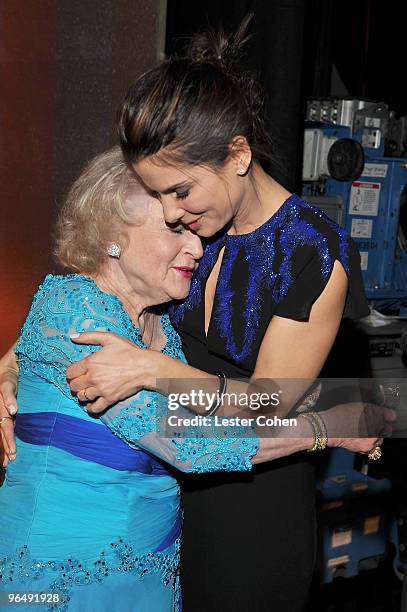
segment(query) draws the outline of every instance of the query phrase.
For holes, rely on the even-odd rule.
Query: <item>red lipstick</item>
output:
[[[179,267],[174,267],[175,270],[180,273],[183,277],[188,278],[192,278],[194,270],[194,267],[182,266],[177,266]]]

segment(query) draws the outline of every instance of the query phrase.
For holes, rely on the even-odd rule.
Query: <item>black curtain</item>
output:
[[[199,0],[193,3],[188,0],[168,0],[166,49],[167,53],[181,50],[188,37],[207,26],[220,24],[227,30],[233,30],[247,13],[253,12],[254,16],[250,27],[253,36],[248,46],[247,61],[257,72],[266,91],[269,129],[274,140],[276,162],[268,171],[287,188],[298,192],[301,188],[303,125],[307,97],[338,95],[338,91],[332,91],[332,73],[333,65],[341,85],[340,94],[386,102],[400,115],[407,113],[407,98],[404,94],[403,58],[405,53],[405,25],[407,21],[407,3],[401,3],[397,0],[343,0],[339,2],[332,0]]]
[[[304,15],[304,0],[235,0],[228,2],[212,0],[192,3],[188,0],[168,0],[167,13],[167,36],[166,53],[180,52],[189,36],[207,26],[222,25],[227,32],[234,29],[248,12],[255,13],[249,29],[253,35],[247,50],[247,62],[258,74],[267,95],[267,110],[270,132],[274,141],[274,150],[276,161],[268,171],[289,190],[295,190],[302,147],[302,119],[301,82]]]

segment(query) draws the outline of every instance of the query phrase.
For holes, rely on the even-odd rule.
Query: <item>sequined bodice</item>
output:
[[[189,362],[204,369],[224,369],[229,375],[250,376],[253,371],[262,339],[273,315],[300,320],[307,320],[312,305],[323,289],[328,280],[336,259],[340,261],[348,275],[350,282],[346,312],[351,316],[363,316],[366,312],[356,247],[346,232],[318,209],[292,194],[273,216],[255,231],[244,235],[221,235],[206,244],[204,256],[194,277],[188,299],[170,308],[171,319],[183,339],[183,348]],[[204,302],[205,284],[223,246],[224,252],[219,274],[207,337],[204,331]]]

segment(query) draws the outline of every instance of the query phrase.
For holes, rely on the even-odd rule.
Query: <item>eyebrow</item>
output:
[[[176,191],[181,188],[185,188],[189,186],[189,183],[184,181],[184,182],[179,183],[172,186],[159,193],[161,193],[165,195],[172,193]]]

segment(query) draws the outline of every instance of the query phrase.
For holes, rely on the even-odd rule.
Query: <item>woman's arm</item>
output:
[[[89,355],[100,347],[82,346],[71,342],[70,335],[87,330],[104,331],[111,330],[142,344],[139,332],[119,308],[116,300],[101,292],[92,281],[79,277],[54,277],[50,276],[40,289],[33,303],[16,348],[22,379],[25,375],[38,377],[55,386],[70,401],[78,402],[78,418],[83,407],[72,394],[65,375],[67,365],[80,356]],[[224,435],[221,429],[214,427],[202,432],[193,428],[187,430],[184,436],[172,436],[172,429],[161,430],[156,421],[161,416],[157,392],[143,390],[124,401],[118,402],[101,417],[101,421],[130,446],[144,449],[162,458],[179,469],[187,472],[244,471],[251,469],[251,459],[257,450],[257,437],[251,428],[235,428],[233,437]],[[182,355],[178,344],[174,348],[174,354]]]
[[[14,460],[16,454],[16,450],[13,420],[7,417],[13,416],[17,411],[17,403],[16,398],[18,374],[18,366],[14,350],[16,345],[15,343],[0,360],[0,419],[4,419],[0,428],[1,442],[4,452],[3,467],[7,466],[9,460]]]
[[[305,386],[286,384],[284,391],[285,400],[281,414],[285,414],[305,392],[311,382],[318,374],[334,341],[341,320],[347,288],[347,276],[341,265],[336,262],[326,287],[313,305],[308,321],[295,321],[279,316],[274,316],[264,337],[250,385],[265,384],[269,390],[282,387],[284,379],[305,380]],[[153,351],[140,352],[129,343],[118,340],[111,336],[98,334],[85,334],[73,341],[83,343],[102,343],[104,348],[96,354],[69,367],[67,373],[71,383],[71,390],[81,395],[85,388],[87,396],[96,401],[87,405],[90,412],[97,412],[144,385],[168,393],[168,380],[172,383],[171,391],[191,393],[195,388],[194,381],[199,382],[198,390],[204,381],[212,391],[218,387],[218,378]],[[346,404],[341,410],[330,413],[327,419],[328,431],[331,445],[344,445],[354,451],[367,452],[376,444],[379,432],[385,427],[385,422],[394,420],[394,414],[381,410],[373,421],[378,430],[374,427],[368,430],[364,439],[359,438],[362,420],[366,419],[366,412],[371,410],[369,405]],[[307,443],[298,430],[282,433],[273,428],[269,433],[271,439],[261,439],[261,448],[267,447],[272,459],[274,445],[278,446],[282,455],[311,447],[308,437]],[[250,387],[229,380],[228,387],[239,385],[240,392],[250,393]],[[250,409],[240,409],[240,415],[254,416]],[[236,414],[236,406],[231,406],[232,414]],[[278,441],[274,442],[277,433]],[[167,387],[161,388],[160,383]]]
[[[142,390],[127,400],[119,402],[103,413],[100,418],[114,433],[132,447],[145,450],[157,456],[181,471],[193,473],[201,473],[227,471],[246,471],[252,468],[252,459],[258,448],[258,438],[252,428],[235,426],[227,427],[218,427],[213,419],[207,419],[205,424],[191,423],[186,427],[179,427],[168,418],[165,398],[161,398],[156,392]],[[198,418],[185,408],[181,408],[177,413],[177,420]]]
[[[15,353],[15,348],[17,343],[14,343],[7,352],[3,356],[0,360],[0,407],[5,409],[12,417],[17,411],[17,403],[16,399],[18,375],[18,365]]]
[[[89,412],[99,412],[114,402],[130,395],[143,387],[157,390],[162,393],[190,393],[194,388],[194,381],[199,382],[197,390],[205,384],[205,391],[213,392],[218,389],[218,377],[153,351],[142,351],[129,342],[119,341],[112,336],[99,334],[83,334],[79,337],[73,338],[73,342],[84,344],[101,344],[104,348],[96,354],[71,365],[66,372],[70,382],[71,390],[76,393],[85,391],[89,399],[100,398],[88,406]],[[313,306],[308,321],[301,322],[276,316],[272,318],[261,345],[254,373],[250,382],[267,381],[268,388],[278,390],[285,379],[302,379],[307,381],[306,387],[296,391],[296,397],[290,397],[290,389],[285,389],[284,413],[280,407],[280,415],[287,413],[318,375],[333,343],[341,320],[347,288],[347,277],[341,265],[336,261],[333,271],[325,289]],[[239,392],[249,392],[250,386],[235,381],[228,381],[228,391]],[[229,415],[235,414],[239,407],[232,406]]]
[[[261,345],[255,369],[254,376],[260,378],[268,376],[275,378],[296,378],[313,379],[317,377],[323,366],[336,337],[342,317],[348,284],[346,273],[339,262],[335,262],[331,276],[325,288],[312,307],[308,321],[298,321],[278,316],[272,318]]]

